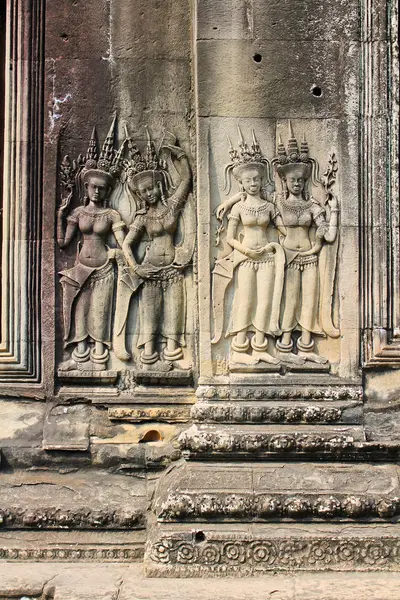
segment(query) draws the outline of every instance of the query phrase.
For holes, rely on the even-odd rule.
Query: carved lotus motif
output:
[[[198,556],[198,551],[196,547],[192,544],[188,543],[182,543],[178,546],[177,557],[177,562],[186,564],[188,563],[195,562]]]
[[[243,545],[241,543],[229,542],[223,545],[222,554],[227,563],[243,563],[245,560],[245,553]]]
[[[318,563],[323,563],[321,564],[327,565],[332,562],[333,556],[333,550],[332,546],[329,541],[323,541],[319,540],[311,544],[308,559],[311,565]]]
[[[358,554],[359,550],[358,544],[355,542],[350,540],[346,540],[348,541],[340,542],[336,550],[336,556],[339,561],[346,562],[350,562],[354,561]]]
[[[151,559],[156,562],[164,563],[168,563],[170,559],[170,552],[172,548],[172,541],[164,539],[164,540],[158,542],[153,545],[151,549]]]
[[[276,559],[277,553],[275,546],[271,542],[267,541],[261,542],[256,541],[249,544],[247,551],[249,558],[253,560],[257,563],[264,563],[270,565],[274,563]]]
[[[376,540],[367,543],[363,548],[361,552],[361,555],[366,563],[371,565],[375,565],[384,564],[390,554],[390,547],[382,541]]]
[[[220,551],[218,545],[209,543],[202,549],[201,554],[201,561],[206,564],[215,564],[219,562],[221,557]]]

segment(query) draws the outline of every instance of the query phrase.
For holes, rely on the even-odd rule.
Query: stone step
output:
[[[400,524],[388,524],[372,526],[365,524],[285,524],[281,523],[237,525],[232,523],[214,524],[195,525],[187,524],[159,525],[153,528],[150,541],[146,544],[145,571],[149,577],[172,577],[233,576],[244,577],[252,575],[262,575],[269,572],[318,571],[400,571]]]
[[[253,423],[278,424],[303,423],[312,424],[330,424],[334,423],[347,424],[362,424],[362,402],[358,401],[304,402],[294,400],[290,402],[286,401],[269,401],[249,402],[237,401],[225,402],[218,400],[216,401],[200,401],[191,408],[191,419],[197,423],[224,423],[231,424],[238,423],[249,424]]]
[[[233,522],[304,521],[313,522],[342,521],[397,522],[400,515],[400,466],[385,464],[317,463],[209,463],[188,461],[166,473],[159,480],[154,508],[159,522]]]

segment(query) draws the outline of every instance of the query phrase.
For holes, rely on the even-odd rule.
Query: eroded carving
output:
[[[271,538],[264,537],[241,539],[236,533],[226,534],[222,536],[210,535],[200,545],[193,540],[177,535],[173,537],[165,535],[151,546],[148,558],[155,563],[176,566],[176,572],[199,573],[208,571],[225,573],[230,572],[253,573],[261,569],[286,570],[300,569],[321,570],[342,570],[346,569],[361,570],[378,570],[398,567],[400,548],[400,540],[395,536],[377,540],[372,537],[345,537],[337,538],[311,537]]]
[[[158,512],[158,520],[162,522],[173,522],[182,520],[191,521],[204,521],[211,519],[222,521],[228,520],[251,521],[255,519],[265,521],[272,521],[289,519],[296,520],[345,520],[392,519],[400,514],[400,497],[379,497],[335,495],[300,495],[237,493],[214,493],[194,494],[177,492],[170,493]]]
[[[96,131],[93,131],[86,157],[81,156],[71,162],[67,155],[61,165],[61,180],[63,191],[68,193],[63,199],[57,215],[57,237],[59,248],[67,248],[79,232],[80,238],[75,266],[60,272],[63,291],[64,340],[66,348],[72,348],[71,358],[59,365],[59,372],[76,372],[77,376],[90,374],[95,370],[97,378],[107,374],[106,370],[111,346],[114,285],[115,275],[114,266],[119,250],[108,248],[107,237],[112,233],[119,247],[123,245],[125,224],[117,211],[106,205],[120,171],[123,146],[117,153],[114,149],[115,118],[98,157]],[[80,204],[69,213],[71,202],[77,194]]]
[[[158,153],[149,135],[145,153],[141,153],[135,144],[128,137],[129,161],[128,168],[131,184],[140,206],[131,225],[123,246],[124,253],[130,269],[125,281],[133,292],[139,290],[139,338],[136,346],[141,349],[140,360],[142,370],[161,376],[173,369],[190,369],[190,362],[184,360],[183,348],[186,344],[185,338],[186,326],[186,298],[184,272],[192,260],[195,238],[195,219],[193,203],[190,195],[191,177],[189,162],[183,150],[176,145],[175,137],[170,134],[165,134]],[[175,190],[168,168],[168,160],[175,166],[180,178],[179,184]],[[144,257],[140,261],[134,251],[145,235],[148,241]],[[182,242],[176,243],[176,232],[181,226]],[[125,320],[126,314],[123,310],[120,319]],[[123,326],[117,329],[124,336]],[[126,312],[130,303],[126,302]]]

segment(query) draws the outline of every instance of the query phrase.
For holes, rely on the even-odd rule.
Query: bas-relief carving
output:
[[[191,263],[195,241],[195,213],[191,190],[191,171],[187,157],[172,134],[166,132],[157,151],[148,131],[146,148],[142,153],[127,133],[118,151],[114,150],[115,118],[98,157],[96,135],[94,129],[85,158],[81,155],[73,162],[66,156],[61,165],[61,182],[64,194],[57,216],[57,237],[60,248],[67,248],[73,241],[76,234],[80,234],[75,265],[61,272],[65,348],[70,351],[70,357],[59,365],[59,375],[62,380],[115,382],[124,360],[124,370],[131,368],[137,380],[143,371],[158,383],[169,383],[169,376],[186,384],[191,376],[191,361],[188,351],[185,357],[187,309],[185,273]],[[138,304],[138,320],[131,338],[135,338],[140,354],[127,348],[127,326],[134,302]],[[111,361],[117,370],[107,370]],[[72,201],[80,204],[70,211]]]
[[[239,128],[239,146],[236,150],[229,140],[231,161],[225,171],[225,188],[229,193],[231,173],[239,184],[239,191],[219,206],[215,212],[220,224],[217,230],[217,245],[222,246],[213,271],[213,289],[214,345],[222,338],[224,318],[224,302],[227,286],[233,282],[235,286],[230,321],[225,335],[231,337],[230,366],[232,370],[239,365],[259,368],[261,363],[268,364],[267,370],[278,370],[281,363],[300,366],[324,365],[329,361],[314,351],[314,336],[337,338],[340,333],[333,323],[332,314],[338,238],[338,201],[332,190],[338,166],[332,153],[323,178],[319,178],[317,161],[310,156],[308,144],[304,138],[299,146],[289,122],[289,137],[287,149],[279,138],[277,156],[270,162],[262,155],[259,143],[253,131],[253,139],[249,148]],[[271,172],[274,168],[277,192],[267,193],[274,187]],[[293,339],[296,330],[300,330],[300,336]],[[271,229],[278,241],[272,241]],[[311,189],[316,190],[316,198],[311,195]],[[225,215],[229,223],[225,227]]]

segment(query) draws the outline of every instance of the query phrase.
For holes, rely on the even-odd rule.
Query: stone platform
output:
[[[350,600],[397,600],[400,596],[400,582],[398,573],[304,573],[300,572],[279,574],[273,573],[255,578],[234,578],[170,579],[166,582],[159,579],[145,577],[141,565],[116,563],[110,564],[31,564],[14,563],[0,566],[0,600],[25,597],[36,600],[114,600],[191,600],[244,600],[258,600],[268,598],[279,600]]]

